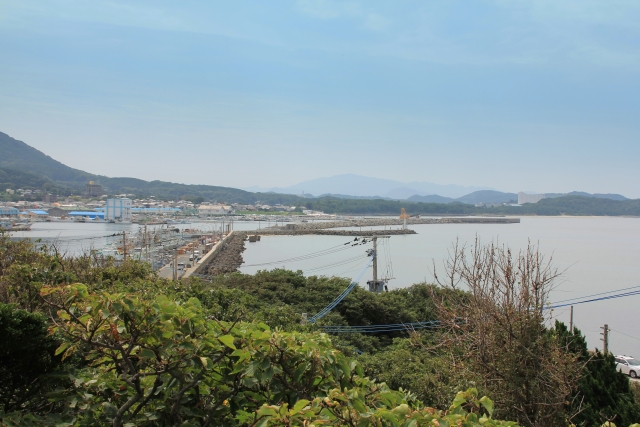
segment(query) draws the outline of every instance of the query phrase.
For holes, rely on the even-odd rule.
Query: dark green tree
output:
[[[635,400],[627,376],[617,371],[614,357],[610,353],[604,354],[597,350],[593,353],[588,351],[586,340],[579,329],[575,328],[571,331],[561,322],[556,321],[555,332],[564,343],[566,350],[576,355],[583,367],[577,389],[570,403],[571,407],[570,413],[578,413],[571,421],[577,426],[596,427],[601,425],[608,420],[620,426],[624,426],[640,422],[640,406]]]
[[[54,353],[59,343],[47,333],[47,319],[42,314],[29,312],[19,309],[14,305],[0,304],[0,410],[6,412],[17,411],[40,412],[50,406],[45,395],[51,388],[51,380],[46,376],[57,368],[60,362],[59,357],[55,357]]]

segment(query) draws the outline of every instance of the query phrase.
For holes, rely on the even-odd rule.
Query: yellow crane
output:
[[[406,212],[405,208],[401,208],[401,213],[399,219],[403,220],[403,229],[406,229],[407,219],[411,218],[410,217],[410,215]]]

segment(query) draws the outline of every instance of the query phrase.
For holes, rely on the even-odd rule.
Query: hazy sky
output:
[[[640,2],[636,0],[386,1],[141,1],[0,0],[0,130],[37,148],[68,165],[99,174],[231,186],[286,186],[303,180],[342,173],[354,173],[392,179],[495,187],[500,190],[617,192],[640,198]]]

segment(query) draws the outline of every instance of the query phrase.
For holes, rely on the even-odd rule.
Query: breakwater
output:
[[[270,235],[324,235],[347,236],[370,236],[393,235],[398,235],[417,234],[415,230],[407,229],[374,230],[346,230],[324,229],[290,229],[278,227],[278,229],[269,228],[255,231],[249,233],[263,236]]]
[[[247,238],[247,233],[243,231],[232,231],[220,244],[218,251],[211,257],[203,268],[202,273],[209,276],[218,276],[216,275],[236,272],[243,262],[242,255],[244,251]]]
[[[266,236],[287,235],[330,235],[350,237],[390,235],[402,235],[417,234],[414,230],[401,228],[384,230],[357,230],[353,228],[357,227],[402,226],[404,222],[400,219],[386,218],[376,218],[372,219],[366,219],[320,222],[290,223],[283,226],[274,226],[259,230],[247,231],[233,231],[218,244],[213,254],[207,254],[200,264],[197,273],[212,276],[238,271],[243,262],[242,253],[245,249],[245,243],[250,235]],[[411,218],[407,220],[407,225],[424,224],[512,224],[521,222],[519,218],[492,217],[448,217],[446,218]],[[337,230],[346,227],[352,228],[348,230]]]
[[[256,230],[255,234],[261,234],[268,230],[294,231],[303,231],[324,230],[335,228],[356,227],[391,226],[400,226],[404,224],[403,220],[392,218],[375,218],[371,219],[361,219],[321,222],[311,222],[287,224],[281,227],[270,227],[264,230]],[[428,224],[509,224],[520,223],[520,218],[492,217],[447,217],[445,218],[413,218],[407,219],[407,225]],[[396,230],[394,231],[411,231],[409,230]],[[399,234],[414,234],[409,232]],[[389,233],[394,230],[387,230]],[[350,232],[353,230],[344,230]]]

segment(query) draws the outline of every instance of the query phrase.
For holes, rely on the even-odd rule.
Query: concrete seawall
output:
[[[399,235],[418,234],[413,230],[408,229],[404,230],[400,229],[390,230],[342,230],[320,229],[310,229],[312,230],[304,229],[300,230],[292,229],[269,229],[255,230],[248,233],[264,236],[271,235],[324,235],[347,236],[364,236],[387,235]]]
[[[354,227],[393,226],[399,226],[403,225],[403,220],[392,218],[376,218],[372,219],[349,220],[339,221],[286,224],[284,227],[272,227],[262,230],[256,230],[251,233],[261,234],[268,230],[304,231],[321,230],[325,230],[335,228]],[[411,218],[407,220],[407,225],[428,224],[461,224],[465,223],[472,224],[509,224],[520,223],[520,218],[492,217],[449,217],[445,218]],[[388,234],[394,231],[398,234],[414,234],[414,230],[388,230]],[[351,232],[353,230],[343,230]]]
[[[184,279],[188,278],[193,275],[207,274],[209,266],[221,253],[231,240],[235,240],[239,237],[243,240],[247,237],[245,232],[232,231],[222,239],[207,253],[201,259],[195,266],[187,270],[182,277]]]

